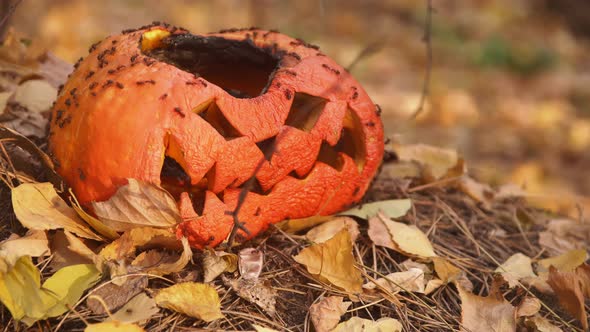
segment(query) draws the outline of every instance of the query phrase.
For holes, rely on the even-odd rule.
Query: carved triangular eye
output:
[[[285,125],[291,126],[307,132],[311,131],[321,114],[327,102],[326,99],[303,93],[295,93],[294,99],[287,118],[285,122]]]

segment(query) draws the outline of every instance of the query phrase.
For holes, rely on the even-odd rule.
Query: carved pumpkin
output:
[[[205,35],[192,35],[185,30],[158,23],[107,38],[91,48],[89,56],[80,62],[61,91],[53,109],[50,136],[50,149],[61,174],[83,204],[108,199],[130,177],[165,187],[177,200],[183,221],[178,225],[177,234],[187,236],[193,247],[215,246],[226,238],[234,225],[232,217],[226,213],[236,207],[242,186],[255,173],[255,178],[238,216],[250,233],[240,232],[243,239],[256,235],[270,224],[286,219],[331,214],[343,210],[362,198],[379,166],[383,155],[383,130],[378,108],[349,73],[313,46],[276,32],[256,29],[229,30]]]

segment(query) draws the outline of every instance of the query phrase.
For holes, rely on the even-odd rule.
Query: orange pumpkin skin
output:
[[[383,130],[378,108],[349,73],[314,47],[276,32],[253,29],[232,30],[208,35],[189,35],[187,31],[160,24],[155,24],[108,38],[92,48],[89,56],[79,63],[60,93],[52,111],[50,134],[50,149],[58,171],[72,188],[82,204],[108,199],[130,177],[168,188],[177,199],[183,221],[178,225],[177,234],[188,238],[193,247],[215,246],[226,238],[234,225],[232,217],[227,212],[235,209],[242,186],[256,171],[257,188],[251,187],[238,216],[250,233],[239,233],[243,239],[250,238],[274,223],[285,219],[334,214],[359,201],[376,173],[383,157]],[[161,174],[166,155],[178,162],[189,178],[175,185],[163,184]],[[169,63],[176,53],[185,56],[178,63],[196,56],[201,77]],[[234,96],[236,89],[253,97]],[[270,160],[265,160],[263,150],[272,153]],[[243,65],[240,56],[233,53],[246,52]],[[165,59],[160,55],[172,50],[169,56]]]

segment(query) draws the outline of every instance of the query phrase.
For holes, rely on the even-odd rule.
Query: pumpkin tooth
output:
[[[332,214],[360,200],[376,173],[383,156],[383,130],[378,108],[348,72],[313,46],[279,33],[255,29],[235,29],[221,33],[198,35],[165,24],[155,23],[108,38],[92,47],[87,58],[79,62],[53,107],[49,143],[58,171],[73,189],[81,204],[88,206],[91,201],[108,199],[129,177],[164,186],[177,200],[183,221],[177,228],[178,236],[187,236],[192,247],[214,246],[225,240],[234,225],[232,216],[226,213],[235,209],[243,192],[249,191],[237,217],[249,231],[237,233],[245,240],[283,219]]]

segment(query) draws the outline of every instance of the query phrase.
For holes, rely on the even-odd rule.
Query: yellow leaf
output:
[[[61,315],[77,302],[85,290],[95,284],[100,278],[100,274],[94,265],[84,264],[69,266],[59,270],[40,287],[40,273],[28,256],[24,256],[17,260],[16,264],[5,273],[0,274],[0,300],[10,311],[14,319],[22,321],[29,326],[38,320]]]
[[[72,208],[77,212],[78,216],[88,223],[91,227],[101,235],[110,240],[118,239],[119,235],[116,231],[106,225],[96,218],[89,214],[81,207],[74,194],[70,188],[70,201]]]
[[[15,214],[22,225],[30,229],[39,230],[44,230],[65,229],[81,237],[96,240],[102,240],[102,238],[94,233],[90,228],[77,217],[76,212],[65,203],[57,194],[51,183],[26,183],[20,185],[12,190],[12,202]]]
[[[465,170],[462,160],[455,150],[445,149],[422,144],[408,145],[400,145],[396,144],[393,147],[398,159],[402,161],[414,161],[419,163],[423,168],[423,176],[426,181],[431,182],[446,177],[452,177],[462,175]]]
[[[403,254],[424,258],[435,257],[436,255],[432,246],[426,235],[414,225],[409,225],[391,220],[387,218],[376,217],[369,220],[369,237],[378,245],[382,245],[397,251]]]
[[[101,322],[103,323],[92,324],[88,325],[83,332],[145,332],[145,330],[139,326],[135,324],[113,321]]]
[[[411,200],[407,199],[398,199],[394,200],[390,200],[380,201],[370,203],[362,204],[362,206],[358,207],[339,213],[339,215],[355,216],[360,218],[367,219],[375,215],[380,212],[380,211],[386,215],[391,218],[397,218],[405,215],[411,207]]]
[[[148,227],[138,227],[125,232],[121,237],[109,244],[100,251],[99,255],[108,260],[117,260],[128,257],[133,254],[140,247],[146,246],[163,248],[178,249],[181,247],[181,243],[177,238],[173,231],[169,229],[164,229]]]
[[[531,263],[531,259],[527,256],[521,253],[517,253],[508,258],[508,259],[495,270],[495,272],[500,273],[503,277],[508,283],[510,288],[515,287],[521,279],[528,277],[536,277],[536,275],[533,271]]]
[[[233,272],[237,270],[238,263],[238,259],[237,255],[228,253],[220,251],[205,250],[203,258],[204,282],[207,283],[212,281],[216,278],[221,274],[225,272]]]
[[[538,261],[539,267],[539,272],[547,272],[550,266],[554,266],[558,270],[562,272],[569,272],[575,270],[579,266],[583,264],[587,259],[588,255],[585,249],[574,249],[576,250],[571,250],[562,255],[557,256],[544,259]]]
[[[517,306],[516,313],[516,317],[524,317],[533,316],[537,314],[541,308],[541,303],[539,299],[532,297],[526,297],[518,307]]]
[[[116,321],[128,323],[142,322],[150,319],[154,315],[158,313],[160,309],[156,305],[155,300],[151,298],[144,293],[140,293],[132,299],[106,320],[107,321]]]
[[[488,332],[496,332],[500,331],[505,332],[516,331],[515,309],[510,303],[503,299],[497,299],[493,297],[480,297],[465,290],[457,284],[457,288],[461,299],[462,316],[462,326],[469,331]]]
[[[546,319],[545,318],[538,315],[526,319],[525,324],[528,327],[534,329],[533,331],[538,332],[563,332],[563,330],[556,326],[552,324]]]
[[[220,310],[220,300],[218,294],[214,288],[206,284],[191,282],[177,284],[159,291],[155,298],[157,305],[168,309],[210,322],[224,317]]]
[[[128,184],[120,187],[114,195],[106,201],[102,202],[93,202],[92,205],[97,217],[106,225],[116,231],[126,231],[138,227],[146,226],[157,227],[171,227],[180,222],[180,216],[177,205],[173,197],[165,190],[154,185],[143,182],[133,179],[128,179]]]
[[[360,233],[358,227],[358,225],[355,220],[349,217],[337,217],[333,219],[318,226],[308,231],[306,235],[307,239],[315,243],[322,243],[328,240],[341,230],[345,228],[349,231],[353,244]]]
[[[342,316],[353,302],[343,302],[343,297],[333,296],[323,298],[323,299],[316,303],[311,305],[309,309],[309,313],[316,332],[328,332],[333,330],[339,322]]]
[[[48,246],[48,240],[45,231],[30,231],[23,237],[11,237],[4,241],[0,242],[0,255],[6,262],[10,266],[14,265],[19,258],[23,256],[39,257],[41,256],[50,254],[50,250]],[[5,272],[1,266],[0,268],[0,272]]]
[[[302,250],[294,259],[299,263],[305,265],[309,273],[324,280],[350,293],[358,293],[362,292],[362,279],[360,271],[354,266],[355,262],[352,252],[352,244],[349,232],[344,228],[332,238],[324,243],[311,246]]]
[[[376,321],[372,321],[370,320],[357,317],[351,317],[348,321],[338,324],[332,332],[402,332],[402,324],[398,320],[391,318],[382,318]]]
[[[397,272],[391,273],[382,278],[376,280],[363,285],[363,288],[368,289],[378,289],[393,293],[404,291],[409,292],[424,293],[425,287],[424,271],[417,268],[411,268],[407,271]]]

